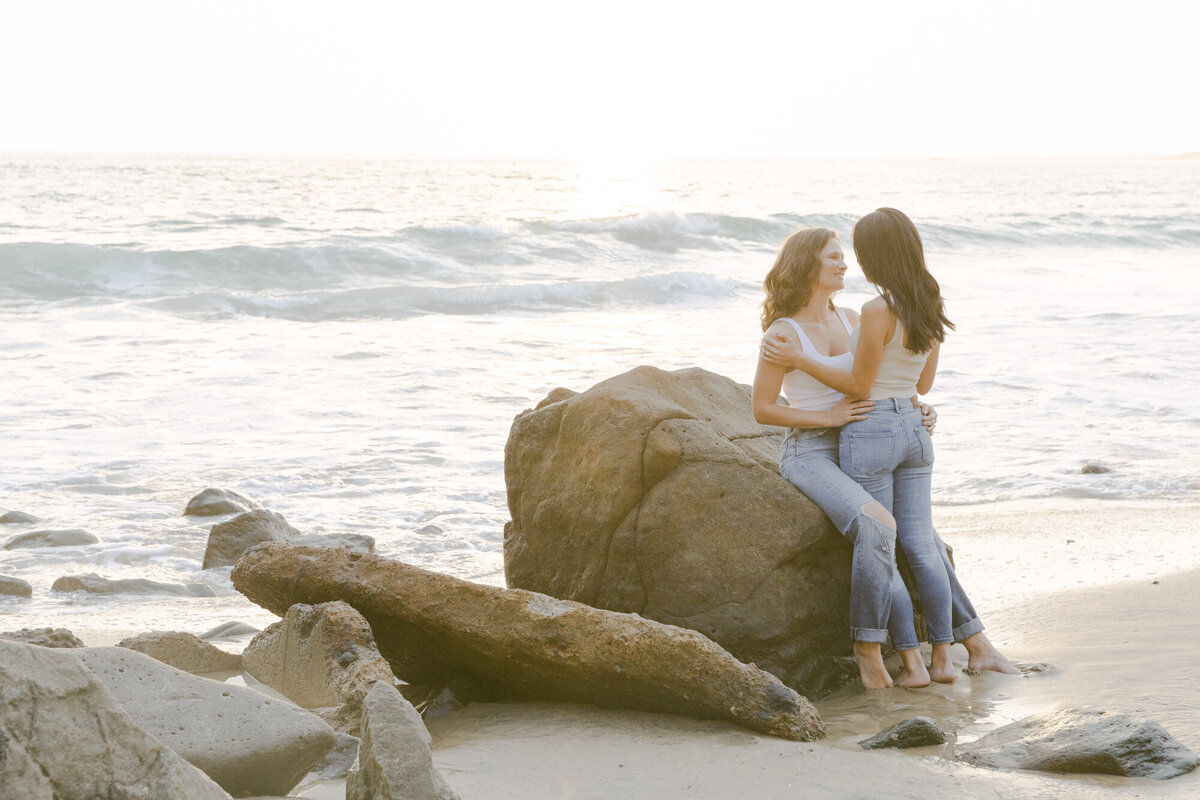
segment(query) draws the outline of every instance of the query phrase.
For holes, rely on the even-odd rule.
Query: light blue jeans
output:
[[[923,608],[931,643],[940,644],[961,640],[981,631],[983,627],[958,581],[942,543],[932,525],[931,510],[931,478],[934,453],[931,438],[921,422],[921,415],[909,398],[891,398],[877,401],[866,419],[848,424],[840,430],[839,459],[842,469],[876,500],[891,512],[896,521],[898,541],[912,569]]]
[[[850,607],[851,636],[855,641],[883,643],[890,632],[896,649],[912,649],[919,646],[914,624],[911,599],[896,566],[895,553],[896,533],[861,510],[875,499],[840,468],[838,460],[839,428],[814,429],[793,429],[785,439],[781,451],[779,472],[823,510],[837,529],[853,546]]]

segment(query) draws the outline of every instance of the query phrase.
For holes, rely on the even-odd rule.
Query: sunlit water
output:
[[[7,627],[49,623],[88,628],[203,627],[249,611],[222,570],[199,570],[210,521],[179,516],[187,499],[207,485],[234,489],[283,514],[304,532],[368,532],[382,553],[467,578],[499,583],[505,504],[502,449],[513,417],[558,385],[578,390],[642,363],[673,369],[696,365],[749,383],[755,365],[761,281],[782,238],[799,225],[829,225],[847,236],[855,218],[881,204],[903,208],[917,222],[958,330],[947,340],[933,400],[940,408],[934,501],[942,506],[1012,500],[1091,498],[1193,503],[1200,488],[1200,313],[1200,207],[1200,164],[1193,162],[681,162],[637,167],[529,162],[376,161],[122,157],[0,156],[0,508],[32,512],[45,522],[5,529],[84,528],[101,537],[99,545],[38,551],[0,551],[0,572],[32,582],[34,601],[0,601]],[[83,573],[213,584],[213,600],[49,596],[56,576]],[[854,271],[840,302],[857,308],[872,292]],[[1090,462],[1110,471],[1083,475]]]

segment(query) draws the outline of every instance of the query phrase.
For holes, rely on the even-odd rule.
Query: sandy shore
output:
[[[942,514],[937,524],[959,548],[961,569],[989,605],[979,604],[991,637],[1017,662],[1047,664],[1047,669],[1022,677],[963,674],[953,686],[867,692],[849,688],[818,703],[831,735],[819,744],[794,743],[756,735],[733,726],[651,714],[605,711],[580,706],[478,704],[430,722],[437,765],[464,800],[667,798],[910,798],[914,797],[1053,798],[1200,797],[1200,771],[1169,781],[997,772],[953,761],[953,745],[902,752],[862,752],[856,741],[898,720],[918,714],[935,717],[963,743],[1027,714],[1083,705],[1141,714],[1162,724],[1187,746],[1200,753],[1200,668],[1195,661],[1200,639],[1200,570],[1170,572],[1171,563],[1153,556],[1171,551],[1150,536],[1155,552],[1135,554],[1134,579],[1034,596],[999,610],[995,597],[1014,597],[1013,588],[987,585],[986,556],[1028,559],[1034,576],[1056,567],[1041,561],[1054,548],[1071,553],[1075,561],[1061,564],[1061,573],[1119,580],[1127,569],[1112,553],[1139,547],[1135,533],[1149,517],[1198,519],[1196,509],[1165,508],[1073,504],[1069,506],[964,509]],[[1011,546],[970,547],[967,527],[1013,535]]]

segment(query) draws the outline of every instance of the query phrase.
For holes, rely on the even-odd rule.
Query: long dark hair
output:
[[[946,330],[955,327],[946,315],[939,285],[926,268],[921,238],[910,219],[896,208],[880,208],[858,220],[853,231],[854,252],[866,278],[877,286],[888,307],[902,323],[905,333],[904,346],[915,355],[926,352],[945,339]]]
[[[826,228],[805,228],[793,232],[782,245],[773,266],[764,280],[763,287],[766,293],[762,306],[761,324],[764,331],[776,320],[793,314],[809,303],[820,271],[820,255],[829,240],[838,236],[833,230]],[[831,299],[829,306],[832,311],[834,307]]]

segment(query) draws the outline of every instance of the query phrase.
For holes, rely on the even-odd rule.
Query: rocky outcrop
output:
[[[0,575],[0,596],[20,597],[29,598],[32,596],[32,585],[21,579],[15,577]]]
[[[10,537],[3,545],[3,549],[7,550],[50,547],[63,547],[89,545],[99,542],[99,538],[89,532],[79,529],[66,529],[62,530],[42,530],[32,531]]]
[[[895,748],[899,749],[943,744],[947,741],[945,733],[937,722],[929,717],[917,716],[902,721],[859,743],[863,749],[872,749]]]
[[[362,699],[377,680],[392,686],[394,678],[388,662],[379,654],[368,622],[346,602],[337,601],[316,605],[296,604],[289,608],[281,621],[270,626],[251,641],[242,654],[243,670],[254,678],[281,693],[299,705],[318,714],[337,730],[356,734],[359,727]]]
[[[236,513],[243,513],[260,507],[257,503],[233,491],[216,488],[206,488],[189,500],[184,512],[184,516],[212,516]]]
[[[1068,709],[1044,715],[1031,716],[1000,728],[970,744],[957,747],[957,756],[972,764],[1003,769],[1022,769],[1072,773],[1095,773],[1163,779],[1175,777],[1195,769],[1200,761],[1195,754],[1175,739],[1157,723],[1139,719],[1127,714],[1108,714],[1102,711],[1086,709]]]
[[[346,800],[457,800],[458,796],[448,785],[432,764],[431,739],[420,716],[395,688],[383,683],[377,683],[366,696],[360,736],[359,766],[348,774],[346,784]]]
[[[78,654],[136,725],[168,746],[235,796],[258,795],[286,795],[335,744],[335,732],[317,717],[286,702],[273,700],[246,688],[190,675],[158,662],[147,656],[120,647],[81,649]]]
[[[144,579],[106,579],[94,573],[87,573],[81,575],[60,577],[51,585],[51,591],[62,592],[82,591],[94,594],[155,594],[194,597],[215,597],[215,591],[209,585],[200,583],[186,584],[170,584]]]
[[[0,515],[0,524],[35,524],[41,520],[37,517],[27,513],[13,510]]]
[[[366,535],[348,534],[306,535],[290,525],[281,514],[264,510],[255,510],[240,515],[226,522],[215,525],[211,529],[203,562],[203,569],[233,565],[248,548],[261,543],[272,541],[335,548],[345,548],[366,553],[374,552],[374,538]]]
[[[85,646],[84,642],[67,629],[46,627],[37,629],[23,629],[15,631],[0,633],[0,639],[36,645],[49,648],[76,648]]]
[[[824,732],[814,707],[767,672],[740,662],[710,640],[692,630],[664,625],[634,615],[609,612],[523,590],[507,590],[471,583],[379,557],[346,551],[269,543],[247,552],[232,571],[233,584],[253,601],[280,615],[294,604],[345,600],[368,620],[378,646],[397,677],[410,683],[450,685],[459,695],[473,699],[545,699],[665,712],[726,720],[760,731],[792,739],[816,739]]]
[[[0,796],[8,800],[85,800],[137,800],[141,798],[187,798],[191,800],[229,800],[229,795],[201,772],[155,738],[136,726],[74,653],[0,641]]]
[[[240,671],[242,659],[239,654],[229,653],[189,633],[179,632],[154,631],[121,640],[117,646],[140,652],[174,668],[193,674],[199,674]]]
[[[751,415],[750,388],[700,368],[670,372],[640,366],[579,394],[556,389],[537,408],[516,417],[505,449],[505,473],[511,522],[506,526],[504,547],[507,584],[693,629],[717,641],[739,659],[759,665],[810,696],[822,695],[846,679],[844,663],[833,657],[849,653],[849,605],[850,547],[816,506],[778,473],[778,457],[783,430],[759,425]]]

